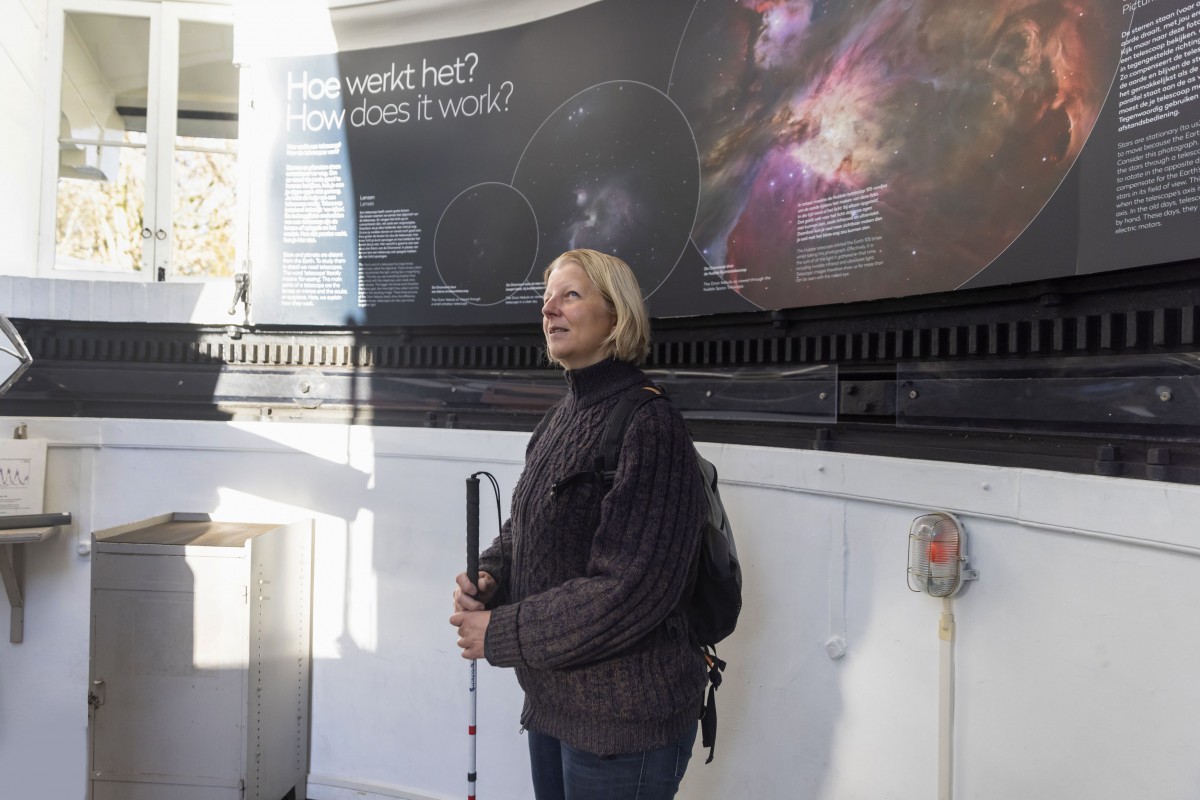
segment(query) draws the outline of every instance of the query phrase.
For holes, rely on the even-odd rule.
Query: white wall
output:
[[[947,508],[961,516],[980,579],[954,601],[958,621],[954,782],[957,797],[1193,798],[1200,778],[1197,680],[1200,535],[1190,523],[1200,515],[1200,487],[778,449],[704,445],[720,469],[748,580],[743,623],[720,652],[731,664],[718,698],[721,724],[717,760],[705,766],[699,745],[681,795],[689,798],[768,797],[922,799],[936,796],[940,601],[906,590],[907,526],[922,511]],[[507,504],[525,442],[524,434],[285,423],[208,423],[111,420],[9,419],[0,428],[27,421],[30,437],[50,440],[47,510],[73,512],[76,525],[46,542],[28,546],[26,642],[10,645],[0,629],[0,769],[7,797],[79,798],[85,795],[89,556],[79,552],[93,530],[170,511],[209,511],[231,519],[285,521],[304,515],[316,519],[311,797],[320,800],[366,797],[455,798],[465,790],[466,669],[447,623],[452,575],[463,567],[465,477],[480,468],[497,474]],[[508,671],[482,667],[479,694],[479,793],[492,798],[529,798],[524,739],[518,734],[519,690]],[[831,660],[825,646],[832,636],[846,639],[846,656]],[[493,530],[485,494],[483,531]]]

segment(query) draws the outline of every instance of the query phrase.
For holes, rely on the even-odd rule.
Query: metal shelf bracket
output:
[[[60,526],[70,524],[71,514],[59,513],[58,514],[16,515],[0,518],[0,579],[3,583],[10,607],[10,643],[22,643],[24,635],[24,608],[25,604],[24,587],[25,544],[49,539]]]

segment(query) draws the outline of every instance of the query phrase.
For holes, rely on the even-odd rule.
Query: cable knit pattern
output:
[[[593,470],[606,421],[620,396],[630,388],[647,382],[642,371],[612,359],[566,374],[569,392],[527,452],[525,468],[514,490],[510,518],[496,542],[481,556],[480,566],[500,582],[485,641],[486,659],[495,666],[513,667],[526,694],[521,725],[601,756],[659,748],[677,739],[699,718],[706,678],[703,657],[689,642],[685,618],[677,604],[692,581],[704,500],[702,481],[685,423],[672,403],[659,400],[644,404],[634,416],[624,438],[613,486],[606,494],[598,481],[578,480],[552,496],[551,486],[576,472]]]

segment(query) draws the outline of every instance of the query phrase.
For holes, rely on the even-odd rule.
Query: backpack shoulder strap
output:
[[[602,436],[600,450],[594,461],[592,469],[574,473],[554,483],[551,488],[551,496],[556,496],[565,488],[579,481],[598,481],[603,487],[604,492],[610,489],[614,480],[621,444],[626,430],[636,410],[645,403],[664,395],[661,389],[647,384],[629,390],[621,397],[608,416]]]
[[[642,405],[659,397],[665,396],[662,390],[653,385],[644,385],[627,391],[620,399],[610,414],[602,437],[600,452],[596,462],[596,469],[606,486],[610,486],[614,480],[622,441],[634,414]]]

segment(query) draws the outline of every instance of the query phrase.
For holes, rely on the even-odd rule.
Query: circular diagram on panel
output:
[[[755,2],[699,0],[679,46],[668,91],[692,124],[704,173],[693,241],[713,269],[725,271],[727,283],[755,303],[774,308],[948,290],[959,287],[1009,247],[1054,196],[1090,135],[1118,66],[1121,14],[1076,0],[872,0],[853,3],[806,0]]]
[[[547,264],[561,253],[574,248],[589,248],[618,255],[632,267],[646,297],[654,293],[674,268],[689,241],[699,192],[699,167],[690,127],[678,107],[662,92],[639,82],[613,81],[590,87],[563,103],[538,128],[518,162],[512,183],[529,199],[539,223],[541,252]]]
[[[524,290],[538,262],[538,224],[532,207],[523,194],[511,186],[499,183],[482,183],[464,190],[450,202],[438,221],[434,237],[434,264],[444,289],[458,304],[477,305],[495,305]]]

